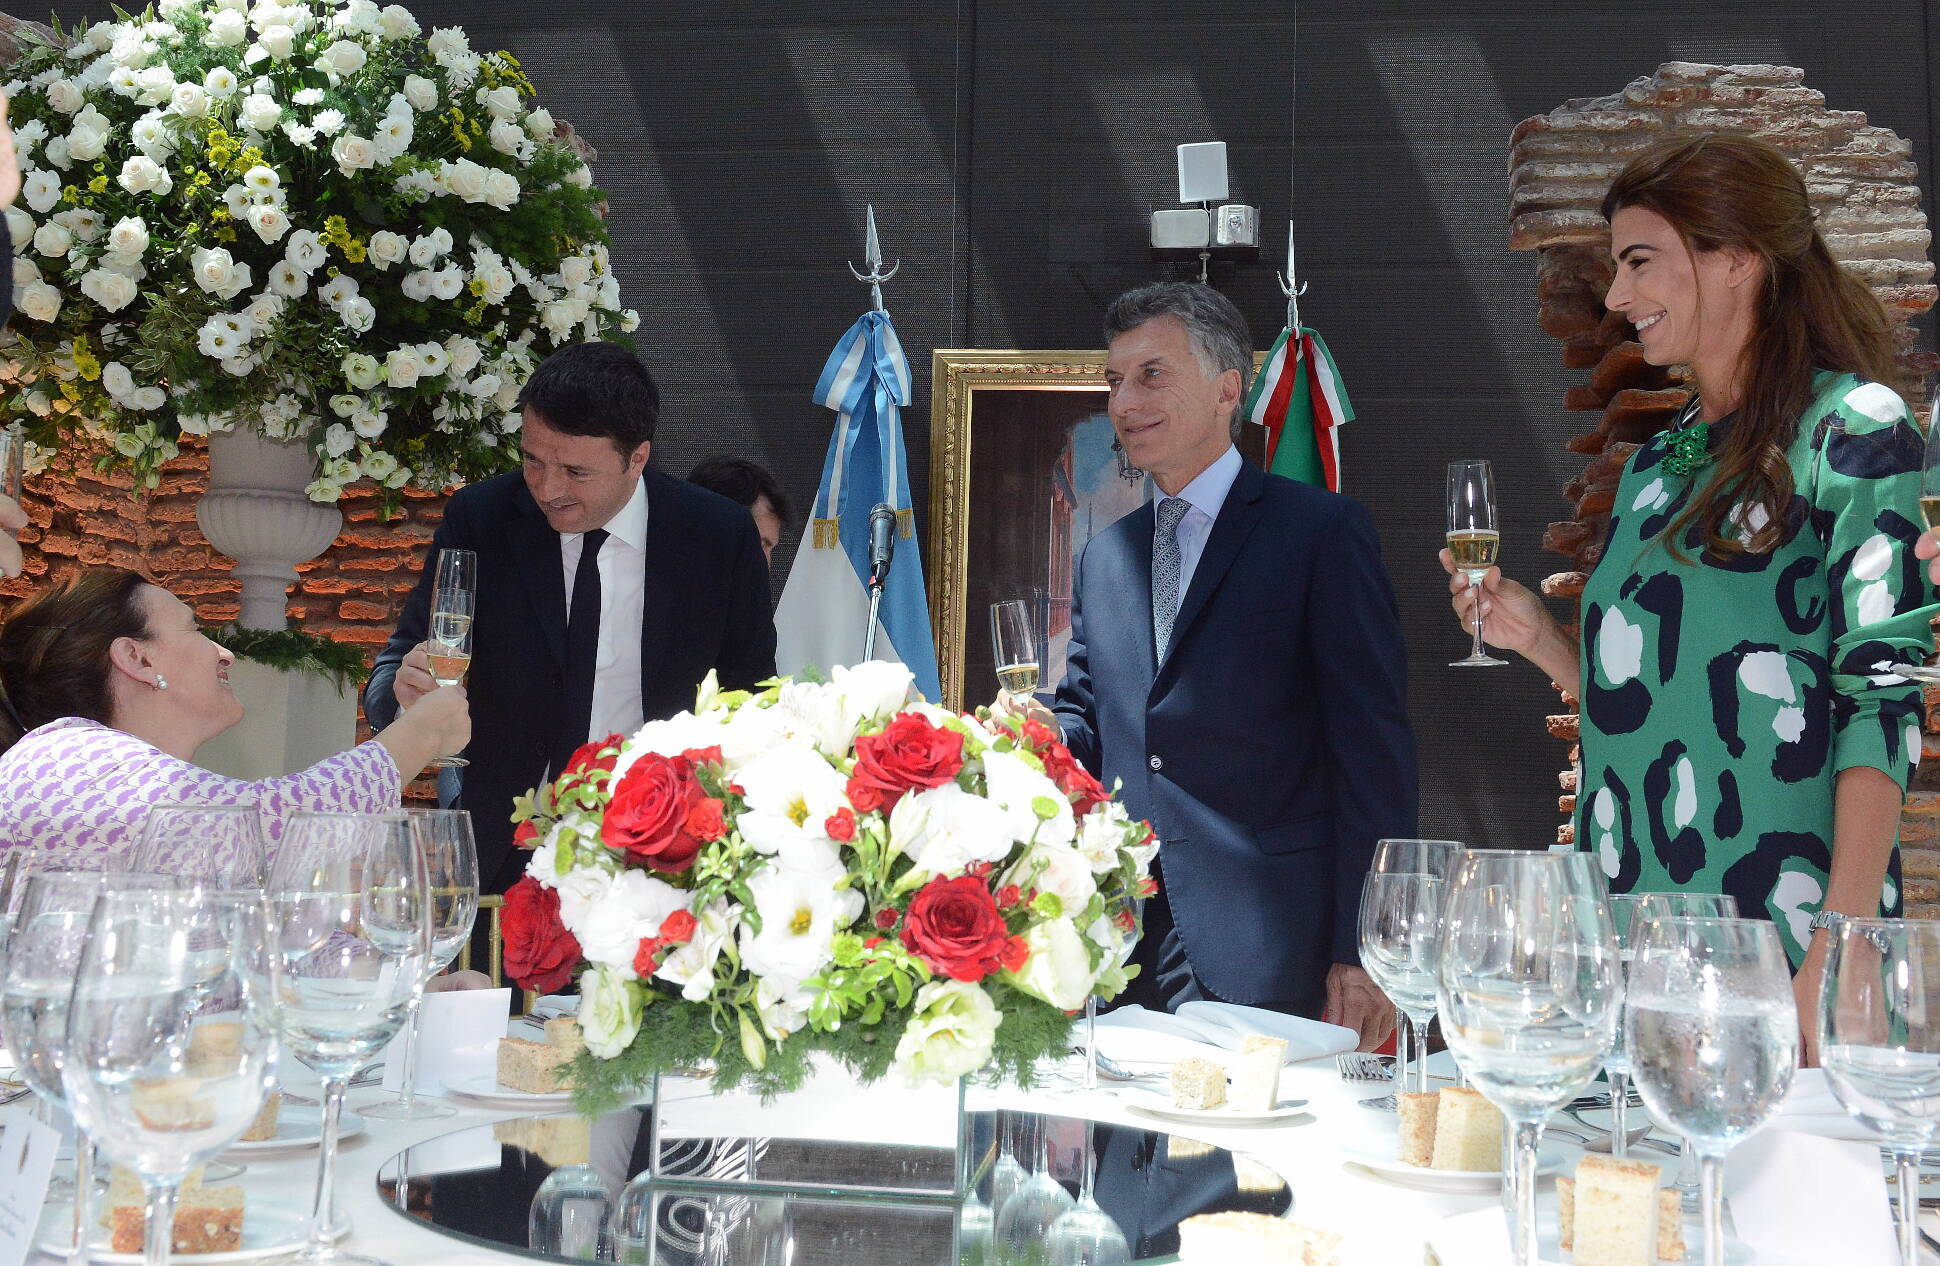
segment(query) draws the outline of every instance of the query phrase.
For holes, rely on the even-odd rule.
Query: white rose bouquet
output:
[[[582,1107],[602,1108],[662,1070],[710,1064],[722,1090],[747,1080],[766,1092],[798,1087],[814,1051],[831,1053],[867,1082],[894,1068],[910,1080],[951,1081],[994,1062],[1000,1074],[1027,1081],[1035,1060],[1067,1049],[1071,1011],[1124,989],[1137,897],[1147,892],[1156,843],[1041,724],[954,715],[909,697],[912,677],[901,664],[868,663],[835,670],[833,682],[777,681],[757,695],[704,685],[693,711],[582,747],[556,781],[518,803],[519,843],[534,850],[525,877],[506,895],[503,919],[507,972],[527,988],[550,992],[578,976],[587,1052],[579,1067]]]
[[[321,462],[309,495],[327,503],[358,478],[435,489],[505,469],[518,455],[513,399],[533,367],[555,345],[632,330],[638,318],[622,309],[592,177],[510,53],[476,53],[456,27],[430,33],[401,5],[223,0],[168,0],[136,17],[78,27],[50,44],[18,31],[27,46],[6,86],[23,175],[22,198],[7,213],[18,310],[0,379],[0,402],[44,448],[75,432],[108,442],[102,468],[123,463],[151,488],[180,436],[250,426],[277,440],[306,434]]]

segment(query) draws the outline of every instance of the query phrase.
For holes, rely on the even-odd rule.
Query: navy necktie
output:
[[[609,533],[602,528],[585,532],[575,575],[566,635],[564,732],[559,741],[560,756],[554,761],[553,776],[559,773],[565,757],[589,738],[598,647],[601,593],[598,554]]]

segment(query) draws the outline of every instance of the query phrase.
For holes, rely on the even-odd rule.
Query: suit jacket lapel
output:
[[[1194,571],[1190,586],[1181,600],[1172,628],[1171,646],[1176,650],[1230,567],[1259,519],[1264,488],[1264,473],[1250,463],[1243,463],[1217,518]],[[1149,597],[1145,606],[1149,614]],[[1149,564],[1147,585],[1149,594]]]
[[[693,592],[687,581],[688,564],[693,555],[687,544],[692,522],[683,505],[684,490],[680,482],[649,468],[645,473],[649,519],[644,558],[643,611],[640,639],[643,704],[650,720],[654,715],[652,702],[659,692],[655,689],[654,648],[668,646],[676,636],[683,595]]]
[[[1127,584],[1134,606],[1133,628],[1141,639],[1142,654],[1138,660],[1143,676],[1142,684],[1148,689],[1156,669],[1156,639],[1152,616],[1151,571],[1154,532],[1156,528],[1155,503],[1149,500],[1135,513],[1140,519],[1129,534],[1130,542],[1128,567],[1131,573]]]
[[[511,526],[512,543],[518,560],[519,570],[547,644],[555,661],[564,663],[567,613],[558,533],[553,530],[523,487],[515,494],[519,512]]]

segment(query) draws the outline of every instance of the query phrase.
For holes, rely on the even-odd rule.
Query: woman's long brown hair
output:
[[[93,568],[73,576],[21,604],[0,627],[0,688],[9,706],[0,710],[0,752],[11,746],[26,731],[61,717],[78,716],[111,725],[109,648],[120,637],[146,638],[149,631],[141,597],[149,582],[136,573],[112,568]]]
[[[1811,397],[1815,369],[1851,372],[1901,391],[1888,316],[1867,286],[1835,262],[1818,232],[1801,175],[1774,145],[1746,135],[1702,134],[1666,141],[1633,159],[1616,178],[1601,205],[1606,218],[1629,206],[1655,212],[1671,224],[1692,253],[1741,248],[1761,258],[1764,268],[1751,336],[1742,365],[1742,393],[1736,419],[1723,440],[1711,478],[1664,532],[1663,540],[1678,558],[1676,541],[1694,523],[1705,552],[1767,551],[1782,541],[1795,481],[1786,456]],[[1747,538],[1726,538],[1722,528],[1738,503],[1763,507],[1765,524]]]

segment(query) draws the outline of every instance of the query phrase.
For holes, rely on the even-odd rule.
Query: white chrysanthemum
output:
[[[973,863],[999,861],[1009,856],[1013,843],[1004,812],[989,801],[967,792],[954,783],[904,794],[887,817],[891,850],[908,856],[917,868],[939,875],[957,876]]]
[[[1064,794],[1048,776],[1032,768],[1014,753],[987,751],[982,758],[988,798],[1005,811],[1013,839],[1020,843],[1033,841],[1067,845],[1073,842],[1076,828],[1071,806]],[[1049,818],[1039,817],[1039,808],[1050,810]]]
[[[824,828],[825,820],[847,805],[846,780],[825,758],[803,742],[783,742],[757,756],[739,769],[735,778],[744,790],[745,807],[737,822],[747,843],[764,854],[787,854],[797,848],[826,848],[831,843]]]

